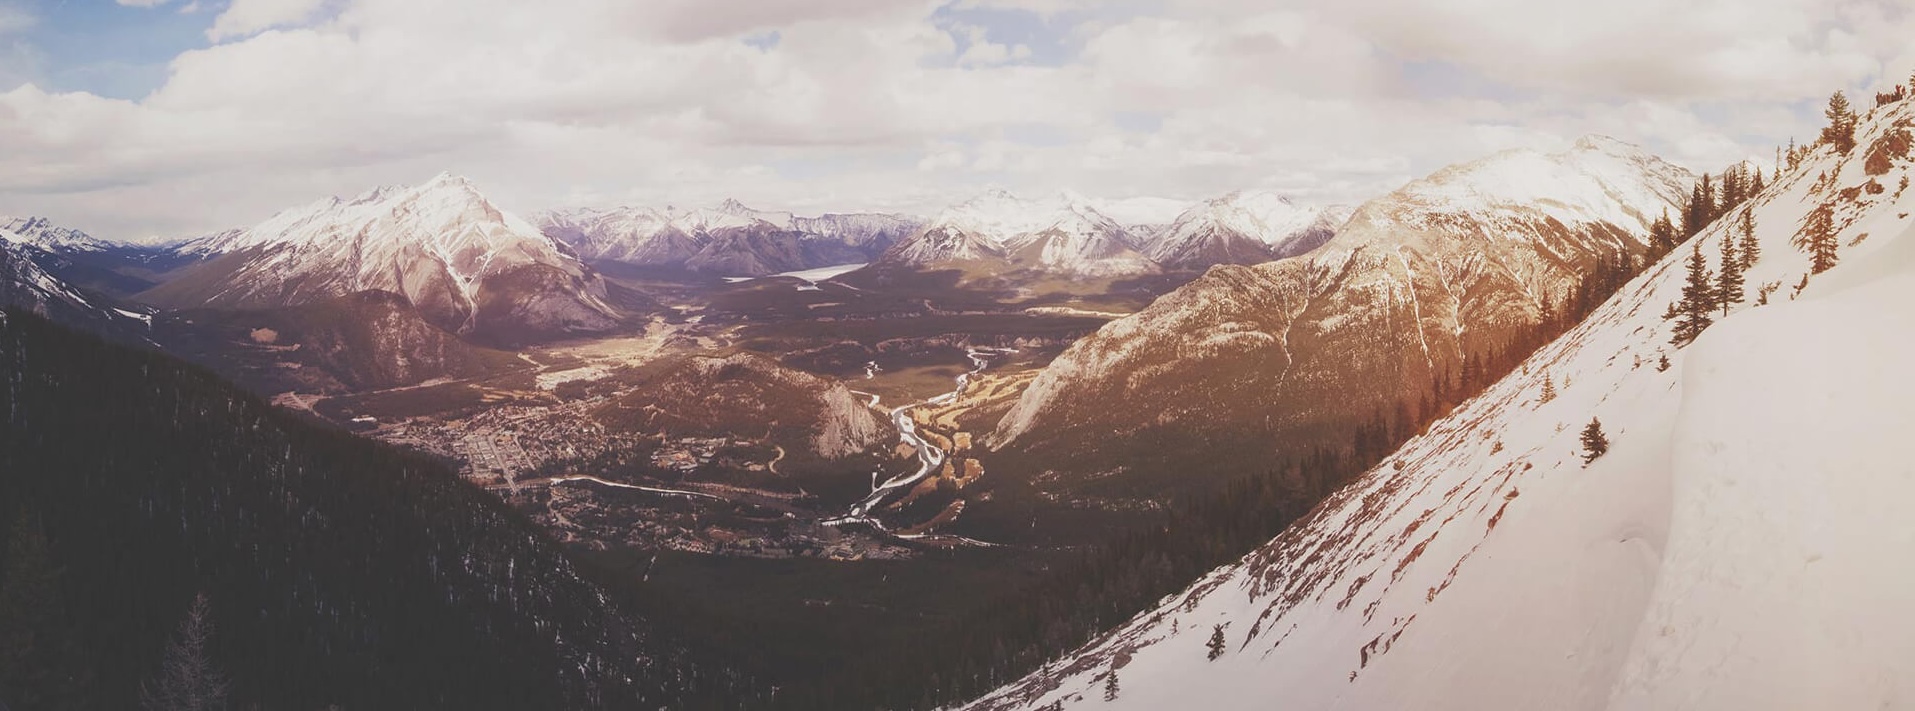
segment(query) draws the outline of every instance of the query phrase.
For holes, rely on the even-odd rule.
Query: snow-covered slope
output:
[[[652,208],[622,208],[541,212],[536,219],[543,234],[567,245],[583,259],[611,261],[642,265],[681,266],[704,246],[708,238],[700,233],[686,232],[669,215]]]
[[[283,212],[254,227],[224,232],[182,244],[177,251],[209,259],[145,294],[150,301],[169,307],[268,308],[295,306],[376,288],[406,296],[433,324],[458,333],[480,333],[513,338],[605,330],[617,324],[614,310],[604,302],[604,287],[598,276],[527,221],[500,210],[464,178],[443,174],[417,187],[383,187],[351,199],[331,198]]]
[[[1133,247],[1134,239],[1121,224],[1100,212],[1091,200],[1067,191],[1047,200],[1025,200],[1002,190],[993,190],[940,212],[923,230],[893,247],[880,261],[890,265],[920,267],[982,262],[999,269],[1022,269],[1042,273],[1081,277],[1110,277],[1157,273],[1160,267]]]
[[[0,216],[0,238],[13,243],[29,245],[53,253],[96,252],[107,250],[115,246],[78,230],[56,225],[44,217],[12,217]]]
[[[1872,113],[1851,157],[1821,151],[1749,203],[1763,255],[1748,274],[1748,301],[1686,348],[1675,348],[1665,310],[1681,296],[1685,259],[1697,245],[1713,265],[1741,212],[1731,214],[1628,284],[1579,326],[1532,356],[1521,369],[1462,406],[1244,561],[1224,568],[1067,658],[974,704],[976,709],[1094,708],[1320,709],[1895,708],[1915,697],[1915,580],[1900,563],[1915,554],[1915,529],[1903,505],[1915,492],[1904,440],[1915,424],[1915,381],[1904,372],[1915,323],[1915,195],[1906,191],[1908,141],[1882,138],[1915,120],[1915,101]],[[1809,265],[1790,240],[1809,211],[1826,204],[1838,217],[1842,263],[1792,298]],[[1577,438],[1597,418],[1611,443],[1609,454],[1584,467]],[[1208,661],[1206,643],[1219,624],[1227,641],[1222,657]],[[1119,679],[1117,699],[1102,701],[1107,674]],[[1453,199],[1462,193],[1425,189],[1422,194]],[[1505,196],[1531,190],[1513,182]],[[1754,306],[1766,286],[1770,304]]]
[[[756,276],[835,265],[869,262],[919,226],[918,220],[901,215],[862,213],[799,217],[791,213],[755,210],[735,200],[728,200],[714,209],[693,209],[628,207],[547,211],[535,217],[544,234],[571,247],[581,258],[645,266],[684,268],[724,276]]]
[[[108,302],[102,297],[85,295],[82,290],[50,273],[35,262],[38,255],[26,236],[0,227],[0,306],[18,308],[41,315],[61,324],[103,334],[143,336],[150,327],[152,315],[148,309]]]
[[[1591,138],[1562,153],[1508,152],[1438,172],[1361,206],[1329,243],[1303,256],[1252,266],[1221,266],[1076,343],[1044,369],[1001,421],[991,442],[1043,459],[1039,467],[1087,475],[1111,473],[1169,451],[1191,451],[1261,466],[1268,458],[1321,446],[1347,447],[1354,427],[1426,397],[1435,381],[1462,372],[1466,356],[1480,359],[1533,331],[1548,306],[1559,306],[1580,278],[1600,264],[1645,253],[1649,224],[1690,190],[1689,172],[1615,141]],[[1196,467],[1212,478],[1251,473]]]
[[[1348,207],[1300,206],[1283,196],[1266,192],[1237,192],[1196,205],[1180,214],[1168,229],[1147,244],[1146,253],[1159,264],[1171,268],[1202,268],[1219,264],[1256,264],[1306,253],[1326,243],[1352,212]]]

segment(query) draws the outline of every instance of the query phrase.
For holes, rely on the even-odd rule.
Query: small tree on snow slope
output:
[[[1222,624],[1213,625],[1213,633],[1206,645],[1208,649],[1207,659],[1213,661],[1222,656],[1226,652],[1227,644]]]
[[[1607,453],[1609,442],[1603,431],[1599,419],[1593,418],[1591,422],[1582,430],[1581,441],[1584,451],[1582,455],[1586,466]]]

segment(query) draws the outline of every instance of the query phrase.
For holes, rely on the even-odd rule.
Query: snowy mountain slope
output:
[[[382,290],[406,296],[433,324],[452,332],[485,334],[513,339],[605,330],[617,325],[616,313],[604,302],[604,285],[597,275],[527,222],[496,207],[466,179],[445,173],[417,187],[383,187],[349,200],[331,198],[281,213],[251,228],[228,231],[185,243],[177,251],[209,259],[141,296],[168,307],[271,308],[299,305],[368,290]]]
[[[861,213],[799,217],[791,213],[755,210],[735,200],[728,200],[714,209],[692,209],[631,207],[546,211],[535,218],[544,234],[571,247],[582,259],[620,262],[631,265],[682,268],[724,276],[760,276],[790,271],[870,261],[918,227],[918,220],[900,215]]]
[[[1135,240],[1121,224],[1100,212],[1090,199],[1068,192],[1043,200],[1025,200],[1002,190],[994,190],[944,210],[919,232],[896,245],[879,260],[886,265],[918,267],[984,262],[1001,269],[1016,269],[1078,277],[1106,277],[1151,274],[1160,268],[1132,246]]]
[[[1915,196],[1898,187],[1911,168],[1905,143],[1878,163],[1864,159],[1898,123],[1915,123],[1915,106],[1905,101],[1872,114],[1851,157],[1820,152],[1750,202],[1763,254],[1748,275],[1748,302],[1686,349],[1674,348],[1664,310],[1680,297],[1691,247],[1714,258],[1740,215],[1731,214],[1631,282],[1589,318],[1238,564],[1227,566],[1067,658],[972,705],[977,709],[1095,708],[1327,709],[1874,708],[1904,705],[1912,694],[1915,584],[1896,562],[1915,554],[1915,535],[1901,504],[1915,489],[1900,442],[1915,423],[1904,357],[1915,322]],[[1789,242],[1807,213],[1825,204],[1838,214],[1842,263],[1790,300],[1809,263]],[[1579,429],[1599,417],[1612,449],[1586,468],[1579,456]],[[1221,657],[1208,661],[1206,643],[1220,624],[1225,642]],[[1767,306],[1752,305],[1767,284],[1778,285]],[[1102,701],[1114,669],[1118,698]]]
[[[42,217],[14,217],[0,216],[0,239],[19,244],[26,244],[52,253],[81,252],[96,252],[110,249],[113,245],[93,237],[85,232],[53,224],[50,220]]]
[[[1146,252],[1150,258],[1169,268],[1203,268],[1218,264],[1257,264],[1307,253],[1327,242],[1352,212],[1348,207],[1299,206],[1283,196],[1265,192],[1236,192],[1192,207],[1179,215],[1168,229],[1147,244]]]
[[[28,248],[26,253],[44,270],[69,286],[119,297],[125,297],[154,287],[164,274],[191,261],[173,255],[167,246],[127,244],[98,239],[80,230],[58,225],[44,217],[0,217],[0,240]]]
[[[36,260],[42,257],[24,236],[7,229],[0,229],[0,306],[18,308],[38,314],[61,324],[100,334],[141,338],[150,328],[152,315],[149,309],[108,301],[104,297],[87,295],[80,289],[43,269]]]
[[[1582,275],[1607,261],[1644,254],[1649,223],[1688,191],[1692,178],[1686,171],[1607,139],[1586,139],[1564,153],[1508,152],[1438,172],[1360,207],[1331,242],[1305,256],[1250,267],[1222,266],[1080,341],[1046,367],[999,424],[990,444],[1041,458],[1040,467],[1090,476],[1135,467],[1166,451],[1188,451],[1259,464],[1282,452],[1306,452],[1317,445],[1348,446],[1351,431],[1377,415],[1423,398],[1434,381],[1462,371],[1465,357],[1480,358],[1530,334],[1548,306],[1558,306]]]
[[[541,213],[537,218],[541,232],[551,238],[567,245],[582,259],[612,261],[644,265],[681,266],[709,241],[708,237],[687,232],[675,224],[672,217],[650,208],[613,208]]]

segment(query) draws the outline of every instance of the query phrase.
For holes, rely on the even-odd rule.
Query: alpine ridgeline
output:
[[[150,328],[152,313],[134,305],[111,302],[105,297],[84,294],[83,290],[51,273],[41,266],[40,262],[59,258],[41,245],[57,248],[61,245],[40,240],[46,231],[22,233],[13,230],[21,227],[46,226],[43,221],[22,221],[0,220],[0,307],[10,306],[35,313],[62,324],[103,335],[141,336]]]
[[[1691,174],[1612,138],[1587,137],[1564,153],[1512,151],[1445,169],[1359,207],[1328,243],[1304,256],[1253,266],[1222,266],[1073,345],[1038,376],[996,428],[991,445],[1019,453],[1030,470],[1060,472],[1061,487],[1095,478],[1103,487],[1131,485],[1137,495],[1159,497],[1164,481],[1126,480],[1126,471],[1208,471],[1200,481],[1179,473],[1174,485],[1199,488],[1270,468],[1274,458],[1350,447],[1352,431],[1406,428],[1485,361],[1522,346],[1571,296],[1583,275],[1645,255],[1650,224],[1689,193]]]
[[[1346,208],[1299,205],[1282,196],[1264,192],[1238,192],[1168,212],[1180,203],[1158,199],[1092,200],[1068,191],[1046,200],[1025,200],[1000,189],[944,210],[920,232],[893,248],[880,262],[885,265],[929,269],[954,268],[979,275],[1023,273],[1079,278],[1132,277],[1167,271],[1200,270],[1218,264],[1255,264],[1307,252],[1327,242],[1350,212]]]
[[[1351,214],[1350,208],[1297,205],[1286,197],[1266,192],[1237,192],[1196,205],[1181,214],[1165,233],[1146,242],[1146,254],[1163,267],[1174,269],[1201,269],[1220,264],[1257,264],[1304,254],[1326,244]]]
[[[867,213],[798,217],[789,213],[754,210],[733,199],[716,208],[687,210],[629,207],[541,212],[537,219],[543,233],[572,247],[583,259],[652,267],[680,268],[721,276],[759,276],[829,266],[868,262],[918,227],[920,222],[902,215]]]
[[[264,309],[297,306],[368,290],[381,290],[405,296],[428,322],[448,331],[494,340],[515,341],[608,330],[618,325],[617,314],[605,300],[605,285],[597,275],[528,222],[498,209],[465,178],[443,174],[418,187],[383,187],[349,200],[331,198],[281,213],[255,227],[228,231],[184,243],[176,251],[206,259],[139,297],[157,305],[172,308]]]
[[[1912,587],[1907,569],[1888,563],[1913,556],[1903,501],[1915,494],[1902,441],[1915,424],[1915,382],[1905,373],[1909,334],[1915,332],[1915,195],[1907,191],[1915,102],[1901,100],[1876,109],[1861,120],[1851,153],[1818,146],[1749,199],[1624,286],[1582,322],[1241,562],[1223,568],[1049,668],[977,701],[973,709],[1267,708],[1274,698],[1297,708],[1881,708],[1915,697],[1915,629],[1902,613]],[[1722,254],[1746,270],[1746,291],[1715,302],[1714,323],[1687,347],[1677,328],[1690,278],[1687,264],[1699,252],[1714,271]],[[1817,276],[1803,234],[1830,227],[1837,266]],[[1379,221],[1374,205],[1358,222]],[[1205,643],[1220,629],[1215,655]]]

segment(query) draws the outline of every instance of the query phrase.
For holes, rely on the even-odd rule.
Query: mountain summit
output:
[[[294,306],[367,290],[384,290],[405,296],[430,322],[449,331],[496,336],[510,339],[607,330],[616,324],[615,312],[604,302],[604,287],[597,275],[526,221],[499,209],[464,177],[443,173],[420,186],[385,186],[349,199],[334,197],[282,212],[253,227],[219,233],[185,243],[178,250],[207,260],[141,296],[154,303],[169,307],[264,308]]]

